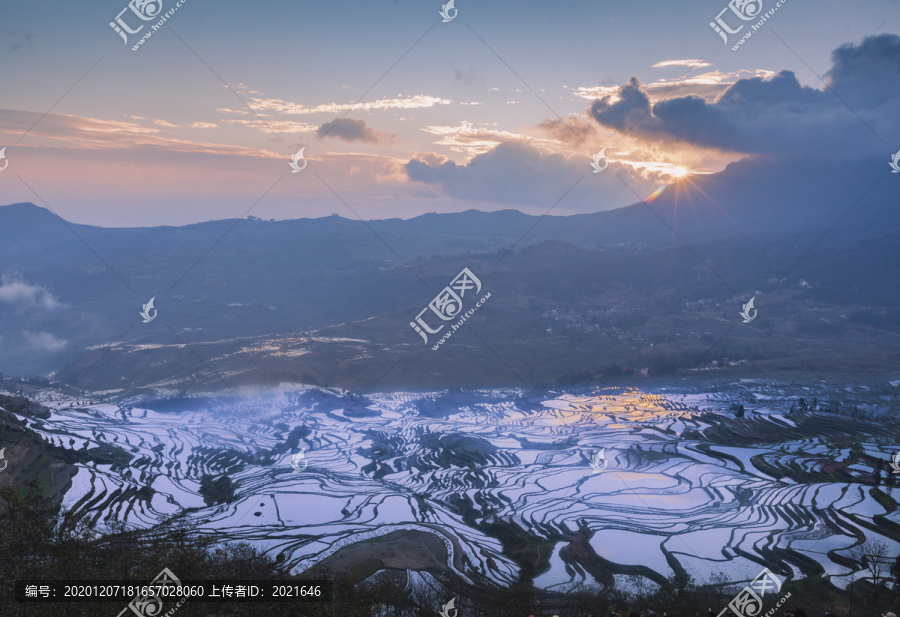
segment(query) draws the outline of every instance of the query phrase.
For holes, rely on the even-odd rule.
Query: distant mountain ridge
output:
[[[900,291],[896,276],[879,264],[900,258],[900,186],[883,161],[843,162],[744,160],[710,176],[690,176],[667,188],[657,199],[607,211],[571,216],[534,216],[511,210],[422,215],[414,218],[359,221],[336,216],[280,221],[222,219],[178,227],[106,228],[67,222],[45,209],[26,202],[0,207],[0,285],[20,284],[16,289],[0,287],[0,371],[16,374],[60,370],[83,357],[86,348],[122,339],[172,343],[172,330],[161,330],[163,322],[195,341],[218,341],[240,337],[281,336],[379,317],[387,320],[381,334],[404,344],[421,343],[407,323],[463,266],[473,267],[500,292],[491,311],[520,311],[523,302],[531,306],[529,316],[505,317],[506,323],[528,323],[525,340],[544,331],[539,314],[550,310],[581,311],[584,303],[676,308],[721,293],[719,301],[765,288],[786,272],[815,278],[813,287],[803,293],[819,302],[859,302],[889,307]],[[141,324],[137,312],[153,296],[162,318],[151,325]],[[617,298],[617,289],[632,290]],[[53,298],[36,305],[36,298]]]
[[[532,216],[512,209],[487,212],[473,210],[443,214],[429,213],[405,220],[395,218],[362,222],[337,216],[279,221],[246,221],[245,231],[269,237],[277,230],[285,234],[333,234],[339,240],[378,234],[405,258],[424,254],[437,238],[442,249],[459,248],[461,253],[478,248],[489,251],[522,239],[527,242],[558,240],[588,245],[643,242],[649,244],[671,240],[667,226],[673,228],[687,243],[719,240],[736,235],[802,230],[830,224],[860,203],[867,204],[846,221],[851,225],[864,226],[876,224],[882,230],[900,226],[900,211],[895,206],[900,198],[900,186],[891,177],[885,162],[872,160],[848,162],[744,160],[716,174],[687,177],[669,186],[650,206],[640,202],[626,207],[587,214],[559,216],[550,211],[546,216]],[[190,234],[190,241],[216,240],[234,224],[234,218],[175,227],[125,228],[104,228],[69,222],[69,226],[89,244],[95,242],[101,248],[122,243],[141,251],[146,243],[177,242]],[[82,244],[45,209],[26,203],[0,207],[0,227],[11,231],[12,247],[32,242],[76,246]],[[16,258],[7,250],[1,249],[4,260]],[[29,255],[27,259],[40,259],[39,255]],[[19,260],[19,265],[26,266],[28,260]]]

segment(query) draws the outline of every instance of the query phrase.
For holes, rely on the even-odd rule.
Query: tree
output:
[[[219,503],[229,503],[235,500],[235,491],[237,486],[227,475],[216,478],[209,474],[204,474],[201,478],[200,488],[199,491],[207,505],[213,505]]]
[[[75,521],[51,499],[42,493],[37,481],[29,481],[20,486],[0,486],[0,582],[0,617],[51,614],[46,611],[32,611],[13,600],[13,581],[20,580],[125,580],[146,584],[164,567],[170,568],[181,580],[276,580],[289,574],[267,555],[245,544],[223,544],[211,534],[196,531],[194,522],[179,513],[148,529],[131,528],[123,522],[115,521],[105,526],[95,520]],[[109,614],[109,605],[89,601],[67,604],[63,612],[68,617],[91,617]],[[176,613],[185,617],[223,615],[192,601]],[[289,611],[278,613],[272,608],[258,612],[232,611],[228,615],[273,614],[310,615],[306,612]]]
[[[867,540],[862,544],[857,546],[851,553],[852,558],[856,561],[861,563],[868,572],[873,584],[873,601],[877,601],[877,595],[879,587],[879,583],[884,581],[884,575],[889,563],[888,552],[888,546],[885,542],[878,540]]]
[[[900,598],[900,554],[898,554],[891,564],[889,570],[892,583],[893,600],[895,604]]]

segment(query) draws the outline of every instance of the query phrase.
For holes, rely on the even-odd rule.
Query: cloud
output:
[[[351,118],[339,118],[321,125],[317,130],[317,136],[323,138],[327,136],[334,137],[350,142],[356,141],[377,144],[391,137],[386,133],[378,131],[368,126],[364,120]]]
[[[651,106],[649,96],[643,88],[637,77],[632,77],[629,83],[620,87],[616,96],[608,95],[594,101],[590,109],[591,116],[601,125],[622,132],[632,127],[629,126],[651,113]]]
[[[53,353],[61,351],[68,345],[68,341],[56,337],[50,333],[42,332],[34,332],[24,331],[23,335],[25,339],[34,349]]]
[[[496,123],[481,123],[475,124],[464,120],[455,126],[430,125],[420,130],[441,137],[434,145],[447,147],[456,152],[460,152],[470,157],[487,152],[506,142],[519,141],[550,147],[556,144],[550,139],[540,139],[509,131],[502,131],[496,128]]]
[[[27,131],[31,126],[31,135],[43,137],[55,141],[50,147],[77,148],[87,150],[100,150],[142,148],[197,154],[211,154],[267,158],[280,158],[282,155],[255,148],[186,140],[160,135],[159,129],[145,126],[132,122],[103,120],[86,117],[57,114],[43,115],[37,112],[13,110],[0,110],[0,132],[14,133]],[[310,132],[315,130],[316,126],[306,125]]]
[[[455,66],[453,68],[456,80],[470,86],[477,83],[484,84],[485,80],[477,75],[476,71],[474,69],[467,72]]]
[[[783,71],[770,78],[756,77],[737,80],[712,102],[695,95],[680,96],[651,104],[647,90],[635,76],[613,96],[608,94],[594,101],[589,110],[590,115],[602,126],[648,140],[683,143],[733,152],[779,156],[847,156],[848,151],[863,156],[885,149],[879,135],[889,135],[900,129],[897,111],[900,106],[900,38],[894,34],[866,38],[859,46],[845,45],[833,52],[833,67],[828,74],[828,88],[818,89],[802,86],[792,71]]]
[[[58,302],[49,291],[40,286],[28,284],[21,280],[4,277],[0,285],[0,303],[4,303],[26,308],[37,307],[52,309],[58,305]]]
[[[692,94],[713,102],[720,96],[732,85],[741,79],[756,78],[768,79],[775,76],[775,72],[763,69],[756,69],[752,70],[743,69],[729,72],[717,70],[710,71],[690,76],[686,74],[673,79],[665,78],[660,78],[649,83],[644,86],[653,99],[658,102],[667,99],[686,96]]]
[[[466,200],[485,201],[523,206],[539,206],[545,211],[556,204],[560,205],[556,213],[593,211],[618,207],[638,200],[614,174],[619,173],[629,186],[649,194],[658,182],[658,175],[635,169],[629,166],[610,163],[608,174],[601,178],[591,175],[588,156],[568,156],[544,152],[529,143],[518,141],[509,141],[471,159],[467,164],[459,164],[433,153],[418,155],[406,164],[406,172],[410,180],[428,184],[440,185],[449,197]]]
[[[216,112],[223,114],[249,115],[251,113],[247,110],[243,109],[217,108]]]
[[[900,98],[900,36],[889,34],[885,34],[866,38],[857,46],[846,44],[832,51],[833,68],[827,74],[831,87],[846,101],[853,105],[873,106]]]
[[[429,108],[434,106],[452,104],[452,100],[424,95],[416,95],[411,97],[388,99],[381,99],[364,103],[332,103],[310,106],[272,98],[265,98],[255,97],[250,99],[249,106],[255,111],[267,110],[290,115],[304,115],[321,113],[326,114],[336,114],[349,110],[366,111],[396,109],[406,109]],[[240,112],[229,110],[232,114]]]
[[[273,131],[280,134],[312,133],[317,130],[317,126],[309,123],[286,120],[267,120],[265,121],[256,119],[252,120],[248,119],[226,119],[222,120],[225,124],[244,126],[257,129],[264,133],[270,133]]]
[[[598,132],[596,127],[590,123],[577,116],[571,116],[564,121],[556,118],[550,119],[546,119],[539,123],[538,127],[559,141],[573,145],[581,145],[589,141],[596,136]]]
[[[664,68],[674,66],[694,67],[701,68],[712,66],[711,63],[703,62],[699,59],[688,59],[686,60],[670,60],[658,62],[652,65],[652,68]]]
[[[6,40],[5,46],[6,50],[21,53],[32,50],[35,38],[34,33],[30,30],[26,31],[14,30],[7,30],[5,38]]]
[[[470,122],[464,121],[456,126],[429,125],[420,130],[431,134],[440,136],[440,140],[434,144],[448,147],[452,150],[472,156],[485,153],[505,142],[518,141],[533,141],[529,137],[513,132],[497,130],[494,124],[480,124],[476,125]]]
[[[770,78],[774,76],[775,72],[763,69],[741,69],[736,71],[728,71],[714,70],[692,75],[688,72],[675,78],[658,78],[651,82],[642,84],[642,88],[652,100],[657,101],[691,95],[699,96],[712,103],[732,85],[739,80],[753,77]],[[608,86],[578,87],[573,90],[574,97],[590,102],[608,96],[611,103],[618,102],[621,85],[610,85]]]
[[[579,176],[563,155],[545,156],[535,148],[519,142],[506,142],[485,153],[474,157],[468,164],[462,166],[448,159],[439,163],[435,156],[412,159],[405,168],[410,179],[428,184],[440,184],[450,197],[469,200],[482,199],[503,203],[507,203],[549,206],[559,199],[565,190],[560,181],[565,178],[571,185]]]
[[[618,93],[620,89],[620,86],[594,86],[590,87],[579,87],[574,90],[575,97],[591,102],[599,98],[610,97],[617,100]]]

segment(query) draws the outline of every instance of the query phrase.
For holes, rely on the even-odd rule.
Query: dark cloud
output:
[[[725,91],[718,99],[717,104],[724,108],[729,107],[751,112],[761,108],[772,107],[787,103],[798,105],[817,105],[828,104],[834,101],[834,97],[813,88],[805,87],[800,85],[794,73],[790,71],[783,71],[768,80],[758,77],[739,80]],[[665,108],[667,101],[660,104]]]
[[[6,42],[5,46],[8,51],[23,53],[27,51],[32,51],[35,37],[32,31],[7,30],[6,33]]]
[[[866,106],[872,106],[900,98],[900,37],[890,34],[867,37],[857,46],[846,44],[832,51],[833,66],[827,75],[831,85],[841,97],[848,101]]]
[[[453,68],[456,80],[468,85],[480,84],[484,84],[485,80],[477,75],[475,70],[466,71],[454,66]]]
[[[600,125],[643,141],[659,143],[674,142],[739,153],[765,155],[775,167],[789,158],[838,173],[853,168],[849,159],[884,158],[885,170],[889,152],[899,146],[886,141],[900,135],[900,36],[882,35],[835,50],[827,87],[817,88],[802,86],[793,72],[784,71],[768,79],[760,77],[741,79],[729,87],[712,103],[696,95],[677,96],[654,104],[637,77],[621,87],[617,98],[607,97],[594,101],[587,115]],[[644,200],[661,176],[613,162],[602,175],[591,174],[586,157],[544,153],[525,141],[508,141],[462,165],[435,155],[417,156],[405,166],[410,180],[441,186],[447,197],[549,208],[565,195],[555,213],[598,211]],[[558,139],[576,141],[591,134],[585,123],[547,119],[538,126]],[[742,178],[749,184],[768,181],[780,183],[779,190],[793,190],[787,185],[802,180],[786,172],[777,178],[755,177]]]
[[[366,122],[360,119],[346,118],[331,121],[324,124],[317,129],[317,136],[321,138],[326,137],[335,137],[349,142],[360,141],[376,144],[381,143],[390,137],[385,133],[377,131],[367,126]]]
[[[596,126],[578,117],[572,116],[563,121],[559,119],[545,119],[537,127],[559,141],[575,145],[581,145],[587,142],[597,134]]]
[[[637,200],[614,175],[625,174],[629,185],[641,188],[646,182],[634,176],[632,168],[611,163],[604,177],[592,175],[588,156],[565,157],[559,154],[547,154],[524,142],[509,141],[471,159],[467,164],[461,165],[433,154],[423,155],[413,159],[405,167],[410,180],[441,186],[448,196],[456,199],[489,201],[500,203],[549,208],[560,201],[559,212],[587,212],[617,207]]]
[[[590,113],[599,124],[623,132],[650,113],[651,107],[650,100],[637,77],[632,77],[629,82],[621,87],[618,96],[619,100],[614,103],[609,95],[595,101],[590,108]]]
[[[882,136],[897,134],[900,123],[900,38],[892,34],[866,38],[860,45],[845,45],[833,52],[833,68],[828,72],[829,86],[818,89],[801,86],[793,72],[783,71],[767,81],[761,78],[741,79],[731,86],[713,103],[692,95],[672,98],[653,105],[640,81],[634,77],[620,88],[619,101],[606,97],[596,100],[589,109],[589,115],[602,126],[650,140],[675,141],[736,152],[792,156],[864,155],[885,149]]]
[[[434,160],[412,159],[406,166],[409,179],[430,184],[440,184],[449,196],[461,199],[487,199],[498,202],[534,205],[551,205],[565,190],[559,181],[565,178],[572,184],[578,177],[562,155],[545,155],[528,145],[517,142],[506,142],[487,152],[476,156],[467,165],[459,165],[452,160],[436,164]]]

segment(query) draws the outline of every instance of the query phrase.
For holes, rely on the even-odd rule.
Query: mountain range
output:
[[[744,159],[715,174],[687,176],[651,198],[622,208],[572,216],[535,216],[512,210],[422,215],[412,219],[360,220],[341,217],[269,221],[254,218],[218,220],[178,227],[108,228],[77,224],[29,202],[0,207],[0,371],[16,375],[47,373],[74,387],[124,394],[149,387],[189,388],[286,380],[361,388],[545,384],[594,379],[653,365],[657,374],[702,370],[884,373],[896,370],[900,291],[894,267],[900,257],[900,186],[884,161],[784,160]],[[435,351],[409,326],[418,314],[465,267],[475,274],[491,297],[459,332]],[[760,317],[744,325],[738,312],[753,297]],[[144,324],[138,312],[153,297],[159,318]]]

